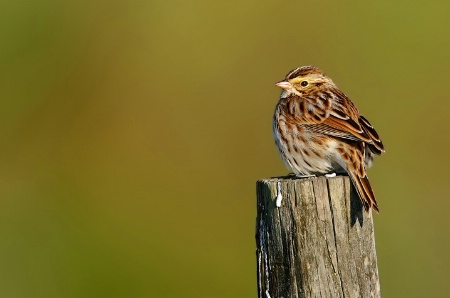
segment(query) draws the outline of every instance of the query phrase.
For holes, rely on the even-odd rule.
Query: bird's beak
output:
[[[282,80],[284,81],[277,82],[275,85],[285,90],[289,90],[292,86],[291,83],[287,82],[289,81]]]

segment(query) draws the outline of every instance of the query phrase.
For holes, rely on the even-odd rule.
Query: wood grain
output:
[[[371,213],[364,213],[359,199],[347,176],[339,176],[331,178],[321,177],[303,178],[282,177],[257,181],[257,229],[256,234],[258,271],[258,294],[260,298],[291,297],[381,297],[376,255],[373,223]],[[282,197],[280,208],[275,205],[278,193],[280,188]]]

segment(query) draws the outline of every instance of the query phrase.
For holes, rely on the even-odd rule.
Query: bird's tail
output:
[[[364,207],[365,211],[368,212],[372,207],[378,214],[379,210],[376,199],[371,186],[368,179],[366,174],[364,177],[359,177],[358,174],[353,172],[349,171],[349,175],[355,187],[360,198],[361,202]]]

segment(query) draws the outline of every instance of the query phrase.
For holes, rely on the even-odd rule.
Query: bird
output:
[[[362,115],[354,104],[335,84],[327,75],[318,68],[313,66],[302,66],[289,72],[282,81],[276,83],[282,90],[279,100],[276,106],[273,118],[273,135],[280,155],[286,167],[297,176],[311,176],[341,173],[347,173],[359,196],[365,211],[372,209],[379,213],[379,208],[372,188],[369,182],[366,171],[372,164],[374,155],[380,155],[385,151],[384,146],[377,132],[367,119]]]

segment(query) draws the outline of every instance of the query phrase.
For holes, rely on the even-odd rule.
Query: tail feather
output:
[[[349,175],[355,187],[360,198],[361,202],[364,207],[365,211],[368,212],[372,207],[378,214],[379,210],[376,199],[371,186],[368,179],[366,174],[364,177],[360,177],[355,173],[349,172]]]

